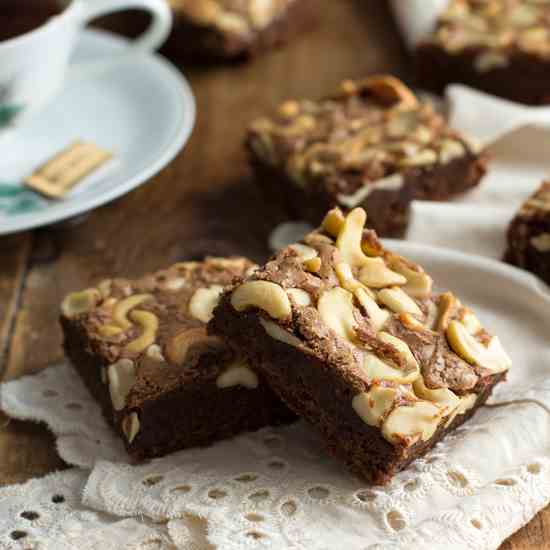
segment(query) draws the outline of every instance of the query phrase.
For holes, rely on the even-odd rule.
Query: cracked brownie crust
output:
[[[327,215],[320,230],[310,234],[300,243],[287,247],[245,281],[234,286],[224,294],[209,325],[209,333],[223,337],[241,347],[264,374],[270,385],[292,410],[306,419],[321,432],[330,452],[344,461],[353,472],[374,483],[384,483],[413,460],[423,454],[447,433],[468,419],[487,398],[495,384],[504,379],[511,362],[498,340],[487,332],[472,312],[450,292],[433,293],[431,277],[419,266],[383,248],[372,231],[364,229],[365,212],[355,208],[346,217],[337,208]]]
[[[246,361],[218,337],[207,335],[206,324],[225,285],[247,274],[255,265],[243,258],[210,258],[203,262],[181,263],[136,281],[121,279],[104,280],[97,287],[68,295],[62,305],[61,323],[65,334],[64,345],[67,355],[96,399],[100,402],[105,416],[121,436],[130,455],[136,458],[159,456],[171,451],[209,443],[244,431],[289,421],[293,416]]]
[[[440,18],[433,34],[421,42],[417,49],[417,64],[421,85],[441,93],[447,84],[455,82],[463,83],[511,100],[534,105],[550,103],[549,85],[550,57],[550,3],[533,0],[452,0]]]
[[[257,119],[250,127],[246,143],[259,185],[267,189],[272,196],[283,194],[291,214],[318,225],[327,210],[336,205],[348,210],[361,205],[367,207],[369,226],[384,236],[397,236],[403,233],[407,224],[409,207],[411,199],[446,200],[476,186],[485,172],[486,158],[470,140],[448,127],[443,117],[429,103],[420,101],[402,82],[390,76],[374,76],[361,81],[344,81],[339,94],[320,101],[287,101],[270,117]]]
[[[537,190],[523,205],[510,224],[508,231],[508,248],[504,259],[512,264],[536,274],[550,286],[550,182],[544,182]]]

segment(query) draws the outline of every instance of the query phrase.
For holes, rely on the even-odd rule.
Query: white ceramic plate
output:
[[[513,366],[509,373],[508,383],[498,387],[499,392],[510,390],[519,385],[524,386],[550,376],[550,289],[539,279],[527,272],[495,260],[448,249],[403,241],[387,239],[383,241],[387,248],[411,259],[424,267],[436,281],[445,281],[444,287],[436,288],[441,291],[452,290],[464,304],[471,308],[490,332],[498,335],[513,361]]]
[[[53,223],[82,213],[112,200],[130,191],[160,171],[182,148],[189,137],[195,121],[195,102],[189,85],[175,67],[159,55],[120,56],[127,47],[127,40],[104,32],[86,30],[81,37],[74,56],[74,63],[107,60],[118,57],[114,62],[96,70],[70,73],[63,91],[45,110],[25,126],[4,137],[0,143],[0,235]],[[21,187],[20,182],[45,160],[77,139],[91,141],[115,154],[115,160],[77,186],[64,201],[49,201]]]

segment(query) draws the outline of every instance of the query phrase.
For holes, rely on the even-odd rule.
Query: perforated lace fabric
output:
[[[301,422],[282,428],[268,428],[208,447],[183,451],[138,465],[130,465],[121,445],[103,419],[98,406],[71,367],[63,364],[3,385],[1,406],[10,416],[46,422],[57,437],[58,450],[63,460],[92,470],[76,469],[0,490],[0,527],[10,532],[31,526],[45,548],[66,548],[53,543],[72,525],[83,541],[59,538],[64,544],[88,548],[107,535],[114,544],[100,548],[122,547],[116,538],[131,532],[137,548],[151,548],[156,534],[158,548],[171,547],[200,550],[208,547],[208,542],[221,549],[267,548],[324,550],[345,547],[352,550],[409,548],[421,544],[428,548],[464,548],[491,549],[524,524],[550,500],[550,380],[499,394],[498,401],[518,401],[504,406],[487,407],[385,487],[368,487],[341,469],[341,465],[326,455],[315,433]],[[38,511],[44,510],[46,519],[36,524],[19,516],[42,502]],[[61,515],[50,502],[53,491],[69,495]],[[8,539],[6,548],[33,548],[18,540]],[[197,525],[196,517],[207,521],[207,534]]]
[[[90,472],[76,468],[51,474],[43,478],[35,479],[23,484],[10,486],[0,489],[0,549],[16,549],[73,550],[77,547],[81,550],[108,550],[133,549],[153,550],[168,549],[173,546],[167,534],[150,522],[139,521],[133,518],[122,519],[108,514],[91,510],[81,504],[81,493]]]

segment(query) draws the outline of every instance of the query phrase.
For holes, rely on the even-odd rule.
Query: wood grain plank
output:
[[[503,543],[500,550],[521,550],[550,549],[550,505],[538,514],[524,527],[513,535]]]
[[[67,468],[56,452],[54,437],[44,426],[28,422],[22,422],[7,418],[4,414],[0,412],[0,486],[10,484],[23,482],[32,477],[39,477],[56,470]]]
[[[10,236],[0,240],[0,375],[3,371],[7,360],[10,341],[22,288],[26,272],[32,239],[30,234]]]

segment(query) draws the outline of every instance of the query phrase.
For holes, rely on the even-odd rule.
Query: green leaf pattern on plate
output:
[[[0,104],[0,129],[10,124],[23,108],[22,104],[20,105]]]
[[[16,184],[0,183],[0,215],[10,216],[30,213],[41,209],[46,201],[40,197],[35,193]]]

